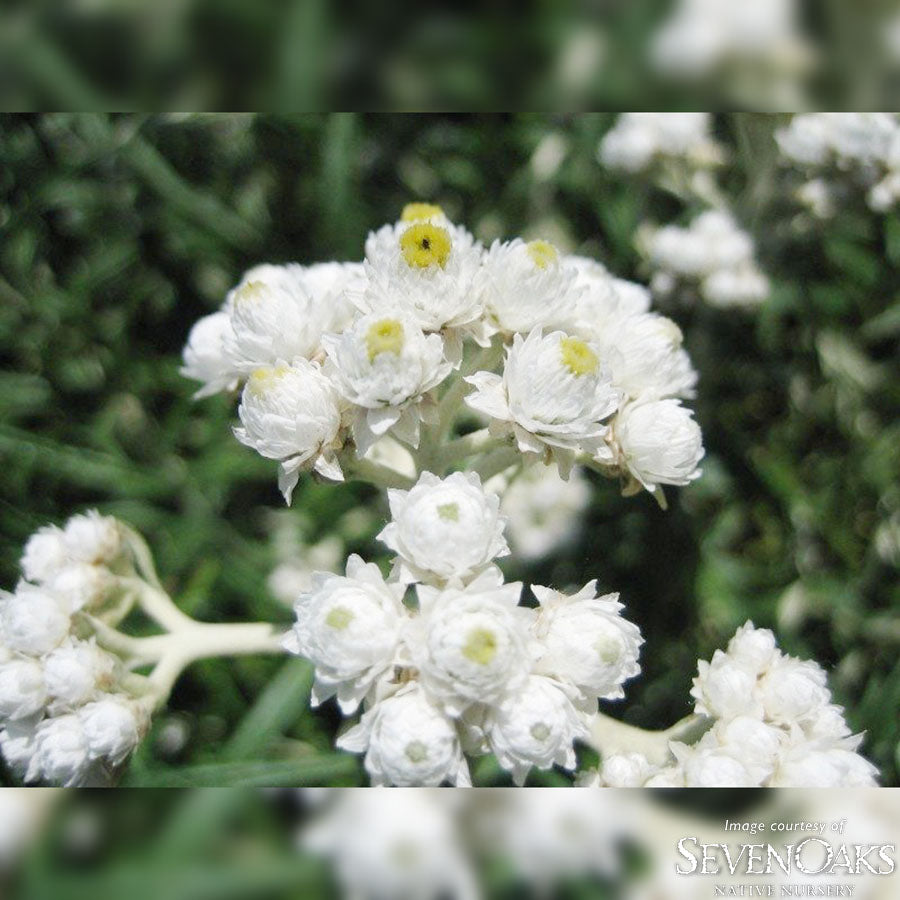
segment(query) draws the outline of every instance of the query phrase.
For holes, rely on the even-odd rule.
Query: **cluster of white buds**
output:
[[[532,768],[575,767],[574,740],[587,736],[590,717],[597,712],[597,700],[622,697],[622,682],[638,673],[639,630],[621,617],[617,595],[597,596],[594,581],[572,596],[545,587],[533,586],[539,608],[521,607],[522,583],[506,583],[494,560],[508,554],[498,496],[484,491],[477,474],[457,472],[442,480],[425,472],[410,491],[389,490],[392,519],[378,536],[396,555],[390,575],[385,579],[377,566],[351,555],[344,576],[321,572],[296,604],[297,622],[284,647],[315,663],[314,705],[334,695],[345,716],[365,704],[361,721],[338,739],[339,748],[365,753],[365,764],[373,783],[406,786],[470,783],[466,756],[492,752],[520,785]],[[414,601],[407,595],[414,584]]]
[[[701,112],[678,113],[641,112],[621,114],[614,126],[602,139],[598,152],[599,161],[607,167],[633,173],[641,172],[654,164],[669,161],[685,162],[689,167],[701,168],[719,164],[723,159],[723,150],[711,135],[711,114]]]
[[[694,745],[671,740],[667,760],[655,762],[640,752],[611,754],[603,760],[599,782],[613,786],[716,787],[852,787],[875,786],[876,768],[856,752],[863,735],[852,735],[840,707],[832,703],[825,672],[816,662],[800,660],[778,651],[773,633],[748,622],[738,630],[725,651],[717,650],[710,662],[700,660],[692,691],[696,712],[711,727]]]
[[[242,386],[237,439],[280,464],[279,484],[288,503],[301,472],[312,470],[335,481],[350,473],[382,486],[408,486],[423,471],[445,473],[477,455],[474,468],[486,477],[529,461],[556,462],[565,478],[576,460],[625,481],[626,491],[646,487],[661,499],[660,484],[685,485],[697,476],[703,451],[700,430],[680,400],[693,396],[696,376],[675,323],[649,310],[650,294],[643,287],[616,278],[593,260],[564,255],[545,240],[498,242],[486,250],[462,227],[451,223],[439,207],[418,202],[405,207],[400,221],[368,235],[363,264],[260,266],[247,273],[220,310],[195,324],[185,350],[183,373],[205,383],[198,396]],[[475,410],[490,418],[490,431],[468,433],[450,441]],[[402,444],[408,465],[384,463]]]
[[[770,288],[768,280],[758,267],[754,258],[754,242],[750,235],[740,228],[729,213],[718,210],[708,210],[698,215],[687,228],[669,224],[657,229],[645,227],[639,237],[639,244],[655,273],[651,284],[655,294],[665,296],[673,293],[680,284],[687,283],[694,286],[704,300],[711,305],[719,308],[750,307],[758,305],[768,297]]]
[[[108,782],[112,771],[122,763],[135,747],[149,724],[149,707],[130,691],[121,658],[100,646],[90,622],[115,623],[125,617],[133,602],[134,561],[125,533],[116,520],[93,511],[72,517],[62,529],[53,526],[42,528],[28,540],[21,563],[24,576],[13,593],[0,592],[0,749],[8,765],[28,781],[44,781],[71,785]]]
[[[787,126],[776,132],[776,138],[783,162],[802,169],[811,178],[797,190],[797,197],[818,217],[825,218],[835,214],[844,182],[855,183],[867,191],[867,204],[875,212],[886,212],[900,200],[900,116],[894,113],[815,113],[795,115]]]

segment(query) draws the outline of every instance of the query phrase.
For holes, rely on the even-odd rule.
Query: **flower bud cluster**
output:
[[[672,740],[669,763],[655,767],[640,753],[613,755],[604,760],[600,775],[604,783],[615,786],[780,787],[873,787],[878,771],[857,752],[863,735],[852,735],[840,707],[833,704],[824,669],[814,662],[800,660],[778,651],[773,633],[748,622],[738,630],[725,651],[717,650],[710,661],[700,661],[692,692],[696,712],[712,720],[712,726],[694,746]]]
[[[442,480],[426,471],[409,491],[389,490],[392,519],[378,537],[396,554],[390,575],[385,580],[377,566],[351,555],[344,576],[319,572],[295,606],[297,621],[284,646],[315,663],[314,705],[334,695],[345,716],[364,706],[361,721],[338,739],[339,748],[365,753],[365,764],[374,784],[416,785],[469,784],[466,756],[493,752],[520,785],[532,768],[575,767],[574,740],[586,737],[588,717],[597,711],[597,700],[622,697],[622,683],[639,672],[637,657],[642,640],[637,627],[622,618],[617,595],[597,596],[594,581],[572,596],[534,585],[538,609],[521,606],[522,584],[505,582],[494,561],[509,553],[498,496],[484,491],[476,474],[457,472]]]
[[[699,168],[721,163],[723,151],[711,135],[711,114],[700,112],[677,113],[640,112],[620,114],[614,126],[602,139],[598,154],[601,163],[609,168],[635,173],[645,170],[656,162],[677,161]]]
[[[844,182],[855,184],[867,191],[866,200],[872,211],[886,212],[900,200],[900,118],[894,113],[814,113],[794,115],[788,125],[776,132],[776,138],[783,162],[803,170],[811,179],[797,190],[797,196],[817,217],[828,217],[834,214]]]
[[[8,765],[27,781],[45,781],[71,785],[103,782],[135,747],[148,725],[148,710],[122,686],[126,674],[118,657],[99,646],[88,624],[87,614],[107,620],[121,618],[127,610],[129,595],[120,585],[120,577],[134,572],[122,529],[116,520],[93,511],[72,517],[63,528],[43,527],[28,540],[21,563],[25,577],[12,593],[0,592],[0,749]]]
[[[651,285],[658,295],[669,295],[682,282],[695,285],[703,299],[711,305],[723,308],[757,306],[769,296],[769,281],[754,261],[754,244],[752,238],[738,226],[730,214],[719,210],[708,210],[696,217],[687,228],[670,224],[656,229],[646,229],[640,239],[655,274]]]
[[[349,452],[373,462],[390,437],[415,451],[427,442],[424,459],[414,455],[415,472],[434,469],[433,449],[467,413],[460,392],[449,383],[462,377],[466,341],[484,348],[466,380],[476,389],[467,398],[470,408],[489,416],[493,435],[535,460],[557,463],[564,477],[578,456],[608,474],[624,476],[630,487],[687,483],[699,475],[698,463],[703,454],[700,430],[679,400],[693,396],[696,376],[675,323],[650,311],[650,294],[640,286],[615,278],[593,260],[563,255],[546,240],[496,242],[487,249],[434,205],[417,203],[406,206],[400,220],[368,235],[363,264],[257,266],[229,295],[222,310],[196,323],[185,349],[183,373],[204,383],[197,396],[242,386],[237,438],[279,464],[279,484],[288,503],[301,473],[310,471],[340,481],[347,466],[358,467]],[[441,460],[449,468],[462,462],[462,458]],[[631,411],[646,403],[650,408],[635,416]],[[631,421],[616,429],[618,417]]]

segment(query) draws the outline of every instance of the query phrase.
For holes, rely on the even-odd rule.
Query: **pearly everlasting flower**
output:
[[[114,766],[120,765],[136,747],[148,726],[148,717],[144,708],[134,701],[118,695],[108,695],[84,706],[78,711],[78,718],[91,759],[99,759]]]
[[[652,491],[662,484],[686,485],[700,476],[699,463],[704,455],[700,428],[693,419],[691,411],[681,406],[677,399],[666,399],[640,403],[630,403],[622,407],[614,421],[612,434],[622,465],[648,490]]]
[[[521,787],[531,768],[548,769],[557,764],[569,770],[575,769],[576,759],[573,741],[587,737],[588,731],[584,718],[576,709],[564,685],[544,676],[532,675],[515,699],[489,712],[484,728],[487,739],[501,766],[512,772],[514,782]]]
[[[0,591],[0,640],[9,649],[20,653],[37,656],[48,653],[61,643],[70,630],[70,615],[65,601],[41,588],[20,581],[14,594]]]
[[[61,570],[69,561],[68,549],[62,529],[52,525],[41,528],[31,536],[26,544],[20,564],[24,576],[28,581],[41,583],[49,580]]]
[[[734,718],[719,719],[710,733],[710,743],[719,745],[744,761],[747,765],[760,773],[760,777],[769,777],[790,739],[784,730],[753,716],[740,715]]]
[[[624,695],[622,684],[641,670],[637,661],[642,639],[638,627],[621,617],[622,604],[617,602],[618,594],[596,597],[596,580],[591,580],[575,595],[567,595],[549,588],[538,586],[531,587],[540,603],[540,612],[534,625],[534,632],[540,642],[541,650],[537,671],[573,684],[591,707],[595,698],[613,699]]]
[[[745,667],[755,675],[760,673],[774,662],[781,655],[777,649],[775,635],[771,630],[755,627],[749,619],[745,624],[739,627],[727,646],[727,653],[729,657]]]
[[[695,787],[752,787],[759,786],[761,779],[760,774],[747,765],[745,761],[722,747],[707,746],[702,741],[693,748],[678,742],[672,742],[671,749],[683,772],[686,786]]]
[[[243,390],[239,414],[243,426],[235,429],[235,434],[242,443],[253,448],[264,457],[280,460],[279,485],[288,504],[302,469],[312,469],[331,479],[342,480],[342,473],[335,456],[341,420],[339,397],[319,365],[299,358],[292,366],[281,362],[275,366],[255,369]]]
[[[0,664],[0,721],[23,719],[42,712],[47,702],[47,691],[45,687],[43,670],[39,662],[25,658],[16,658]]]
[[[712,138],[710,131],[711,117],[708,113],[667,113],[640,112],[621,114],[612,129],[604,136],[599,149],[599,160],[608,167],[634,173],[643,170],[659,159],[680,159],[696,165],[709,165],[721,160],[721,150]]]
[[[91,760],[85,731],[78,716],[71,714],[47,719],[39,725],[34,732],[33,750],[24,779],[30,782],[41,780],[61,784],[66,787],[77,786],[83,782],[90,768]]]
[[[612,384],[597,346],[559,331],[544,335],[538,327],[525,338],[517,334],[509,351],[502,376],[482,371],[465,379],[477,389],[466,397],[466,403],[497,421],[491,425],[497,430],[512,430],[520,451],[554,456],[564,477],[568,475],[576,452],[584,452],[594,456],[602,450],[607,427],[600,423],[613,413],[619,404],[619,394]]]
[[[115,587],[115,577],[104,567],[81,562],[73,562],[61,569],[46,583],[46,587],[57,596],[66,598],[70,611],[73,612],[101,604]]]
[[[483,298],[487,315],[493,326],[504,332],[520,332],[526,334],[539,327],[570,327],[575,317],[576,302],[579,292],[576,288],[576,269],[566,264],[566,260],[551,243],[543,240],[524,242],[519,238],[507,243],[495,242],[485,256],[483,264],[476,279],[476,289]]]
[[[753,696],[758,674],[720,650],[716,650],[710,662],[702,660],[698,662],[698,676],[694,680],[691,695],[697,700],[696,707],[697,712],[719,718],[733,717],[746,713],[758,716],[762,713],[760,701]]]
[[[464,589],[449,588],[441,590],[423,585],[417,587],[421,614],[411,624],[408,642],[411,659],[428,694],[437,700],[449,716],[456,717],[475,702],[491,706],[500,704],[523,688],[532,667],[535,648],[527,629],[534,616],[534,611],[517,606],[522,584],[502,584],[502,577],[497,570],[487,570]]]
[[[610,787],[640,787],[655,773],[656,769],[642,754],[635,752],[606,755],[602,762],[601,772],[603,782]]]
[[[401,629],[406,613],[402,603],[404,590],[402,585],[385,583],[377,566],[364,563],[360,557],[352,555],[347,562],[346,577],[325,573],[315,573],[310,591],[301,595],[295,607],[297,622],[285,641],[286,648],[311,660],[317,669],[311,702],[316,705],[336,694],[342,711],[346,714],[352,713],[375,682],[393,663]]]
[[[361,722],[338,739],[338,746],[347,750],[366,753],[365,764],[374,785],[391,784],[399,786],[437,786],[447,780],[457,786],[470,786],[468,768],[462,753],[454,723],[430,700],[418,685],[410,684],[392,696],[378,702],[363,716]]]
[[[496,558],[510,553],[503,532],[506,519],[499,514],[500,501],[496,494],[485,492],[477,474],[457,472],[442,480],[425,471],[410,491],[388,490],[392,520],[379,535],[379,539],[398,554],[396,565],[400,581],[463,582],[482,571]]]
[[[94,565],[109,565],[115,562],[124,550],[121,531],[115,518],[100,515],[97,510],[89,510],[86,514],[71,516],[64,528],[64,538],[68,555],[73,561]]]
[[[358,408],[353,419],[353,433],[358,455],[362,456],[376,440],[390,430],[398,438],[418,448],[420,420],[431,410],[422,397],[445,379],[453,367],[444,358],[443,339],[437,334],[426,335],[409,316],[370,315],[361,318],[343,335],[326,335],[322,341],[329,358],[325,370],[339,393]]]
[[[44,681],[47,692],[54,705],[61,708],[74,708],[92,700],[97,692],[109,689],[114,682],[116,671],[116,661],[114,657],[97,646],[95,642],[71,639],[44,658]]]
[[[733,269],[718,270],[707,276],[701,284],[701,291],[705,299],[712,305],[720,308],[749,307],[760,304],[770,295],[769,279],[752,265],[746,265]]]
[[[7,765],[19,778],[24,778],[35,751],[35,737],[36,729],[41,717],[38,714],[32,717],[19,720],[7,720],[4,727],[0,728],[0,750]]]
[[[280,266],[266,264],[256,267],[245,274],[241,282],[229,295],[226,304],[232,331],[225,334],[224,344],[234,369],[247,375],[259,367],[297,358],[311,358],[319,351],[323,334],[345,323],[347,316],[336,297],[315,297],[312,289],[317,280],[308,278],[305,267],[295,264]]]
[[[800,720],[807,716],[813,716],[830,701],[830,693],[826,686],[827,681],[826,674],[816,663],[783,656],[775,661],[760,680],[759,694],[768,721],[787,723]]]
[[[844,747],[840,746],[817,745],[813,743],[796,745],[782,757],[770,783],[773,787],[797,787],[820,788],[847,787],[871,787],[876,786],[877,768],[854,751],[855,745],[851,743]]]
[[[648,312],[651,304],[650,291],[642,285],[612,276],[601,263],[589,258],[569,255],[565,260],[565,265],[576,272],[575,283],[576,298],[573,320],[575,332],[589,339],[599,339],[609,323],[618,317],[626,317]]]
[[[232,391],[238,386],[240,375],[226,350],[225,338],[233,336],[231,321],[227,312],[219,311],[198,320],[191,329],[183,353],[183,364],[180,373],[185,377],[202,383],[202,387],[193,394],[195,400],[225,391]]]

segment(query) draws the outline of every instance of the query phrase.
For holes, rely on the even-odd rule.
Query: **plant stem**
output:
[[[137,601],[146,614],[168,631],[173,632],[189,628],[195,625],[195,621],[180,610],[163,590],[145,582],[138,578],[124,577],[118,580],[122,586],[134,592]]]
[[[521,461],[522,455],[518,449],[509,445],[504,445],[488,453],[471,468],[478,473],[483,483]]]
[[[599,712],[594,717],[591,727],[591,735],[587,742],[604,757],[617,754],[635,752],[642,754],[653,765],[665,765],[670,757],[669,742],[674,741],[694,742],[711,726],[712,720],[704,716],[693,714],[686,717],[668,729],[660,731],[645,730],[625,723]]]
[[[350,478],[354,477],[368,482],[380,488],[392,488],[409,489],[414,485],[414,480],[385,466],[367,459],[355,458],[342,460],[344,470]]]

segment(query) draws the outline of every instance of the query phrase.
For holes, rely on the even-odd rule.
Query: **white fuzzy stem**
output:
[[[651,731],[632,726],[598,712],[593,718],[588,743],[604,757],[627,753],[640,753],[652,764],[660,766],[664,765],[669,761],[670,755],[669,745],[671,741],[680,741],[691,742],[701,735],[712,722],[702,715],[689,715],[670,728],[662,731]]]

